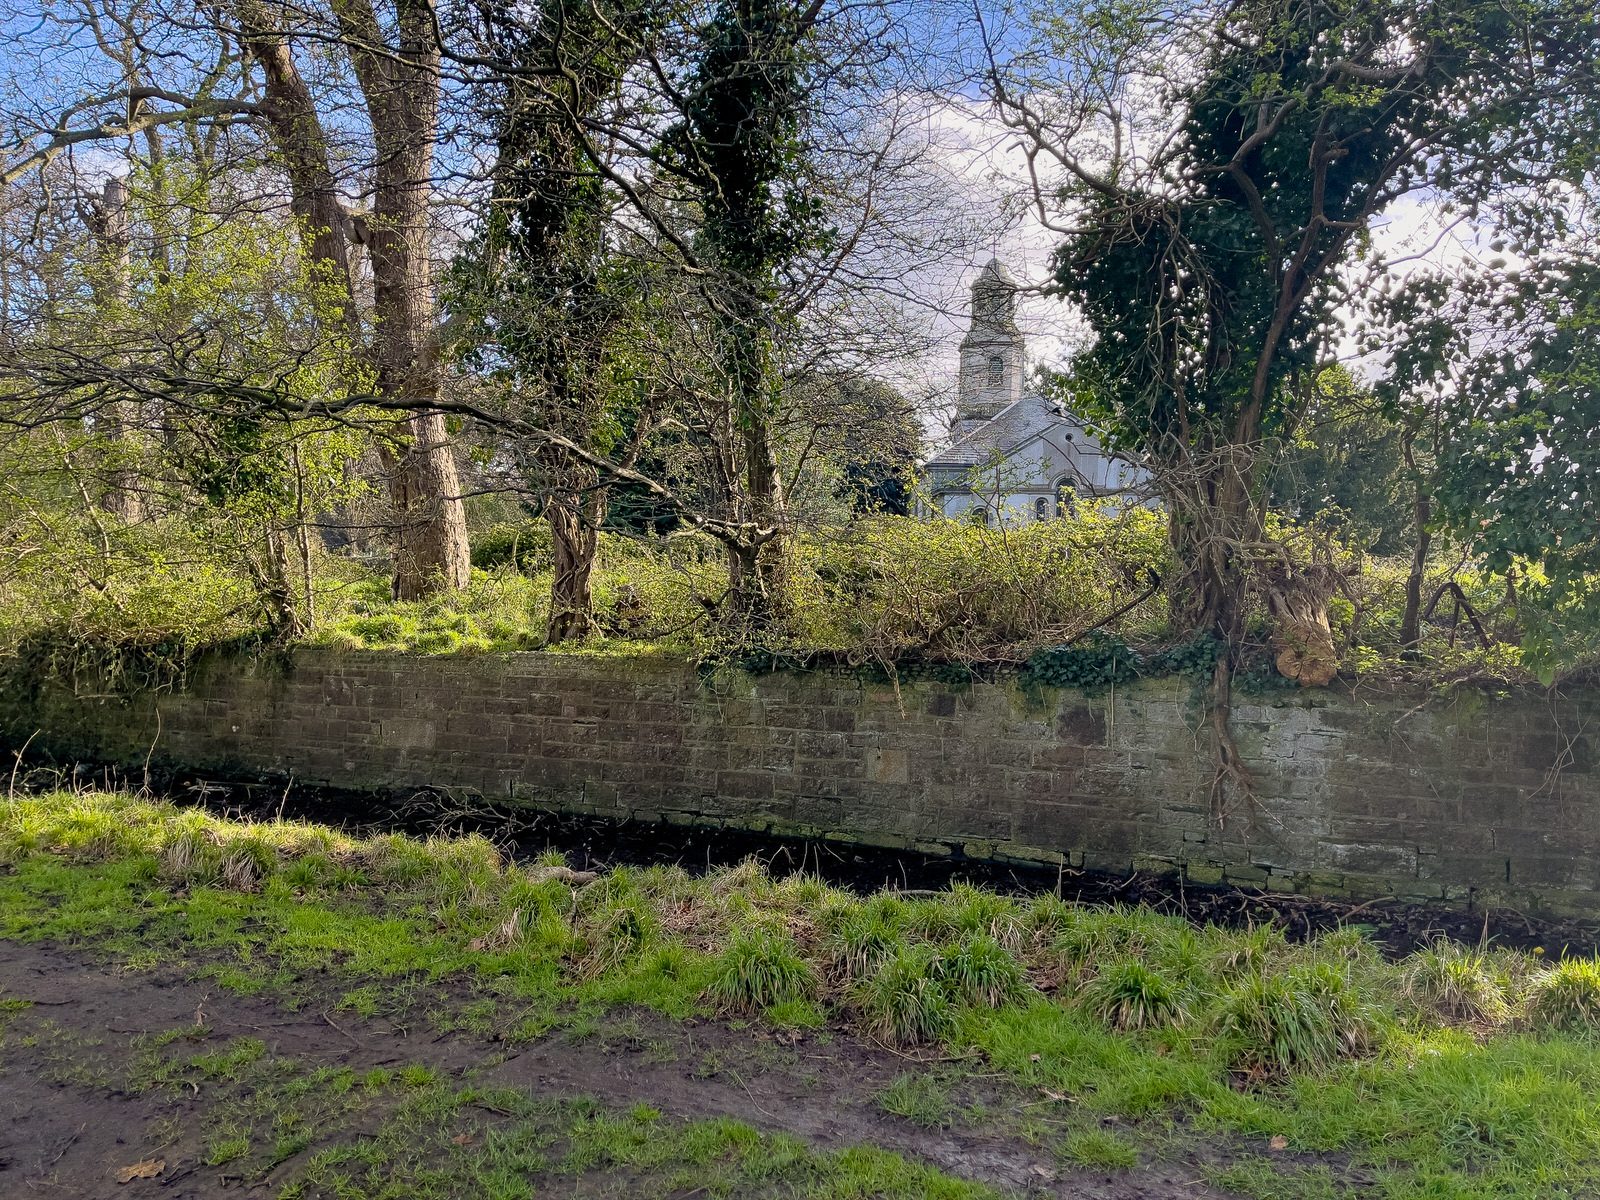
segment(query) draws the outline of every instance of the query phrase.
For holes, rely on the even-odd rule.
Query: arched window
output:
[[[1062,518],[1070,516],[1074,513],[1076,505],[1076,489],[1070,480],[1063,478],[1057,482],[1055,490],[1055,513],[1058,518]]]
[[[1002,386],[1005,379],[1005,364],[1002,356],[994,355],[988,359],[988,386],[992,388]]]
[[[1045,497],[1041,496],[1036,498],[1034,504],[1035,519],[1041,521],[1048,520],[1051,514],[1049,500]]]

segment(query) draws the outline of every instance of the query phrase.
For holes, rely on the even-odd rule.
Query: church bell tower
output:
[[[989,420],[1022,395],[1023,359],[1023,338],[1015,320],[1017,282],[1004,265],[992,258],[983,268],[971,288],[971,325],[961,344],[958,399],[953,431],[959,437]]]

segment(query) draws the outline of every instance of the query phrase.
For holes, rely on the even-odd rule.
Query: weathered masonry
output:
[[[1184,871],[1189,879],[1362,898],[1384,895],[1579,916],[1600,913],[1600,693],[1338,694],[1320,691],[1238,702],[1234,727],[1257,780],[1257,802],[1235,801],[1219,827],[1210,805],[1213,759],[1187,681],[1151,681],[1092,698],[1073,692],[1028,693],[1014,684],[872,686],[844,673],[700,676],[683,662],[548,654],[431,658],[301,649],[288,664],[213,657],[195,668],[184,689],[121,700],[80,697],[60,686],[0,698],[0,737],[65,757],[138,764],[146,759],[237,779],[281,775],[309,784],[371,791],[445,787],[570,811],[828,837],[942,853],[1108,870]]]

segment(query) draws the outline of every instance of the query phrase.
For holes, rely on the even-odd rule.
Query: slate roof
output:
[[[964,471],[989,460],[996,451],[1007,454],[1040,435],[1053,442],[1074,440],[1086,436],[1083,425],[1059,407],[1036,394],[1024,394],[1020,399],[1009,404],[988,421],[957,437],[947,448],[926,463],[928,470]]]

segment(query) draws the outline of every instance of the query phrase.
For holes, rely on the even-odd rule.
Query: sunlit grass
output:
[[[673,1018],[722,1013],[805,1029],[826,1021],[892,1045],[977,1055],[984,1071],[1093,1115],[1153,1122],[1174,1118],[1236,1138],[1283,1138],[1294,1151],[1332,1154],[1383,1183],[1385,1197],[1575,1195],[1600,1186],[1600,1054],[1595,963],[1433,947],[1397,964],[1385,962],[1358,929],[1294,945],[1272,931],[1201,928],[1138,908],[1094,908],[959,889],[938,897],[851,896],[799,875],[776,881],[752,863],[694,878],[675,868],[619,869],[588,883],[570,881],[549,862],[512,864],[484,839],[357,838],[303,823],[236,823],[128,795],[58,794],[0,801],[0,937],[80,944],[136,964],[178,961],[232,989],[267,992],[293,1005],[311,980],[331,979],[340,1010],[370,1016],[411,1004],[431,980],[467,981],[488,1009],[460,1002],[438,1019],[448,1027],[485,1030],[497,1011],[515,1014],[494,1029],[508,1041],[581,1025],[609,1008],[644,1005]],[[1310,1169],[1277,1174],[1268,1193],[1247,1162],[1229,1173],[1247,1194],[1317,1197],[1327,1178]],[[908,1081],[885,1103],[915,1119],[935,1119],[936,1099]],[[1090,1140],[1061,1151],[1068,1161],[1125,1161],[1112,1143]]]

